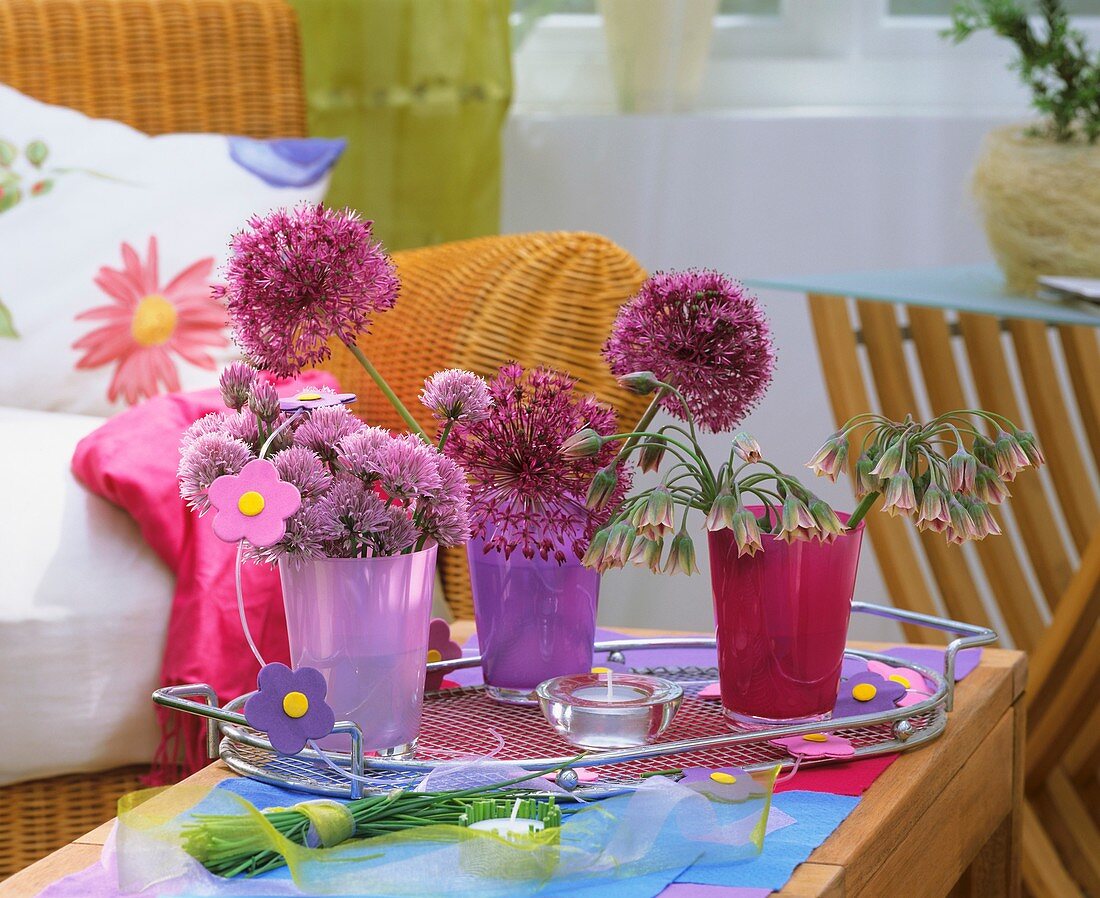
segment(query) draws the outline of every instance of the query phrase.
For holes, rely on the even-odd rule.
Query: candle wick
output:
[[[607,673],[607,695],[606,697],[608,702],[613,702],[613,686],[612,671],[609,669]]]
[[[510,820],[514,822],[517,819],[522,799],[521,798],[517,798],[513,807]]]

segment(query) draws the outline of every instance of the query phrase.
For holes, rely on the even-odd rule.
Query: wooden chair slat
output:
[[[1016,646],[1026,650],[1034,647],[1045,625],[1014,548],[1007,539],[992,538],[978,542],[975,547],[984,573]],[[914,306],[908,313],[909,323],[932,413],[938,414],[968,406],[955,356],[952,351],[950,326],[942,310]],[[980,612],[976,609],[959,609],[960,619],[989,626],[989,617],[982,606]],[[1004,530],[1005,519],[998,509],[993,509],[994,516]]]
[[[1100,518],[1100,508],[1093,490],[1082,487],[1090,482],[1080,451],[1051,354],[1046,325],[1042,322],[1011,319],[1008,324],[1039,441],[1047,458],[1048,466],[1070,534],[1078,550],[1083,549]]]
[[[1068,873],[1032,805],[1029,801],[1024,805],[1022,842],[1023,848],[1022,869],[1024,884],[1030,898],[1084,898],[1083,893]]]
[[[909,413],[917,413],[918,405],[906,364],[900,329],[893,306],[885,303],[861,301],[856,304],[880,406],[885,415],[899,421]],[[987,617],[965,557],[956,547],[950,545],[941,534],[920,531],[918,538],[948,613],[966,620],[981,620]]]
[[[1011,485],[1013,516],[1020,531],[1044,597],[1051,607],[1055,606],[1072,574],[1071,562],[1057,530],[1046,493],[1039,478],[1031,476],[1018,477]],[[1022,419],[1021,410],[1013,389],[997,319],[986,315],[959,313],[959,323],[970,361],[971,372],[982,407],[1018,422]]]
[[[840,422],[871,408],[859,365],[858,349],[844,297],[809,295],[809,305],[820,347],[820,360],[835,419]],[[896,605],[905,609],[936,614],[936,604],[922,577],[912,576],[911,572],[919,570],[916,554],[909,540],[905,522],[875,512],[867,520],[867,529],[889,592]],[[906,624],[903,628],[907,639],[927,641],[931,638],[927,630]]]
[[[1100,832],[1077,791],[1061,767],[1054,767],[1044,787],[1032,800],[1036,812],[1064,861],[1067,868],[1088,895],[1100,895]]]
[[[1094,328],[1062,326],[1058,329],[1068,372],[1077,398],[1078,409],[1090,445],[1094,463],[1100,468],[1100,331]]]
[[[1087,719],[1082,722],[1078,730],[1069,743],[1062,759],[1062,764],[1080,789],[1090,783],[1100,781],[1100,702],[1097,703]],[[1100,801],[1094,809],[1100,820]]]

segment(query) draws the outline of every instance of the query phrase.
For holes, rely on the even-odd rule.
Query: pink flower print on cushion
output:
[[[267,547],[277,542],[285,533],[285,520],[300,508],[301,498],[298,489],[291,484],[280,480],[276,467],[265,459],[254,459],[246,464],[239,474],[228,474],[217,478],[211,485],[207,493],[210,504],[218,511],[213,522],[214,534],[224,541],[235,542],[244,539],[256,547]]]
[[[106,394],[111,402],[121,397],[130,405],[163,392],[179,391],[180,382],[174,355],[202,369],[213,370],[217,364],[207,350],[229,345],[225,333],[227,317],[224,307],[211,296],[210,281],[214,260],[208,257],[191,264],[163,287],[159,284],[157,240],[150,236],[145,263],[128,243],[121,244],[122,268],[101,267],[93,282],[110,297],[111,303],[79,313],[75,320],[103,322],[73,343],[73,348],[85,352],[75,365],[76,369],[91,369],[117,363]]]

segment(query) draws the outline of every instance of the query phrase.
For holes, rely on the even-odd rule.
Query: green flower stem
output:
[[[453,419],[448,419],[441,433],[437,447],[437,448],[441,453],[455,422]]]
[[[881,492],[875,491],[867,494],[859,503],[847,522],[846,527],[848,531],[854,530],[873,507],[876,502],[881,496]]]
[[[386,382],[382,376],[356,344],[347,342],[346,345],[398,413],[414,433],[421,437],[426,442],[430,442],[424,430]]]
[[[623,462],[652,422],[658,411],[662,400],[667,394],[667,388],[661,388],[654,396],[647,408],[633,428],[633,432],[638,436],[631,436],[623,446],[615,459],[616,463]]]

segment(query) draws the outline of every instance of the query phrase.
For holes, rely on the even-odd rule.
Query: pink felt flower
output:
[[[316,408],[350,404],[356,400],[356,393],[339,393],[327,388],[313,388],[307,387],[289,396],[279,397],[279,406],[282,411],[287,413],[312,409]]]
[[[116,366],[108,388],[108,399],[113,402],[121,396],[130,406],[161,391],[174,392],[181,389],[175,356],[206,370],[215,369],[215,360],[207,350],[229,345],[225,334],[226,312],[221,303],[211,297],[209,280],[213,267],[213,258],[199,259],[162,286],[159,278],[157,240],[150,236],[144,263],[134,248],[124,242],[121,247],[123,268],[101,267],[93,282],[112,300],[109,304],[95,307],[76,315],[77,320],[101,323],[72,344],[74,349],[85,352],[74,367],[85,370],[111,364]]]
[[[854,756],[855,750],[850,741],[842,737],[831,734],[821,733],[812,733],[803,735],[770,740],[770,744],[786,749],[791,756],[800,759],[842,758]]]
[[[460,658],[462,654],[461,648],[451,637],[449,625],[446,620],[439,618],[433,618],[430,622],[427,659],[429,663]],[[444,676],[442,671],[428,671],[426,675],[425,692],[438,691],[442,686]]]
[[[266,459],[254,459],[246,464],[238,475],[228,474],[217,478],[207,491],[208,500],[217,512],[213,522],[213,531],[221,539],[231,543],[243,539],[257,547],[269,547],[284,536],[286,529],[286,519],[296,512],[302,503],[300,493],[294,485],[281,480],[274,464]]]
[[[867,665],[868,670],[881,676],[887,680],[899,683],[906,689],[905,695],[896,703],[900,707],[907,707],[925,700],[932,695],[932,690],[927,681],[921,674],[911,668],[897,667],[873,660],[868,660]]]

